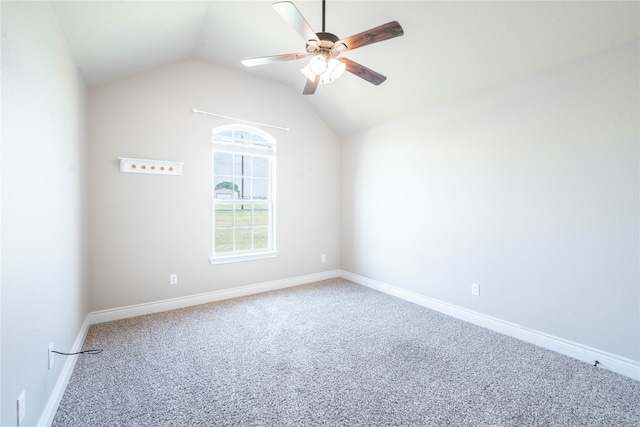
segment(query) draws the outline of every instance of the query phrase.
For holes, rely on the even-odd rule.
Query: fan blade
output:
[[[261,65],[268,64],[276,62],[301,59],[306,57],[309,55],[306,53],[292,53],[290,54],[286,54],[269,56],[249,59],[242,60],[243,65],[250,67],[251,66]]]
[[[340,40],[335,43],[336,47],[343,43],[345,47],[344,51],[348,50],[352,50],[360,47],[379,42],[403,35],[404,33],[402,28],[397,21],[392,21],[390,22]]]
[[[319,41],[319,38],[293,3],[285,1],[281,2],[276,2],[272,4],[273,7],[276,11],[304,40],[307,44],[311,41]]]
[[[314,94],[316,90],[320,80],[320,75],[317,75],[313,81],[308,79],[307,78],[306,83],[303,91],[303,95],[307,95]]]
[[[351,73],[375,85],[379,85],[386,80],[386,77],[360,64],[346,58],[337,58],[341,61],[346,64],[346,71]]]

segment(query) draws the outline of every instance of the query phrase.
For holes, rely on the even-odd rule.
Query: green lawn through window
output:
[[[264,204],[240,204],[226,203],[216,205],[215,214],[215,252],[220,253],[261,249],[267,249],[269,246],[269,212],[268,205]]]

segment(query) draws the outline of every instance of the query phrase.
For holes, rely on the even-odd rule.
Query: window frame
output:
[[[214,128],[212,132],[212,190],[211,194],[212,200],[212,254],[208,260],[213,265],[278,257],[276,241],[276,142],[274,137],[267,133],[252,126],[233,124]],[[223,204],[236,206],[241,205],[259,205],[264,204],[268,205],[269,214],[267,227],[269,236],[267,248],[243,250],[234,250],[230,252],[216,253],[216,207]],[[245,199],[233,197],[233,186],[231,189],[232,199],[216,199],[216,172],[215,161],[216,153],[222,153],[248,155],[252,157],[252,162],[255,157],[267,158],[269,167],[267,193],[267,200],[261,199]],[[252,142],[256,136],[258,141],[253,143],[241,139],[235,140],[236,133],[250,136]],[[252,243],[255,236],[255,218],[252,214]],[[236,218],[234,214],[234,223],[230,230],[236,230]],[[239,179],[245,179],[248,175],[241,175]],[[231,133],[232,137],[222,136],[223,133],[227,135]],[[236,175],[232,173],[234,179]]]

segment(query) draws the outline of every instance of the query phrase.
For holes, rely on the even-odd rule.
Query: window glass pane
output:
[[[268,200],[269,193],[269,183],[267,179],[252,179],[253,187],[253,200]]]
[[[253,164],[252,175],[253,177],[268,178],[269,176],[269,160],[265,157],[253,157]]]
[[[243,176],[244,171],[243,168],[243,160],[245,156],[244,155],[234,154],[233,159],[234,172],[233,172],[235,176]]]
[[[254,224],[256,227],[261,226],[269,226],[269,212],[267,204],[255,204],[254,207]]]
[[[218,253],[233,252],[233,229],[232,228],[228,229],[215,229],[215,252]]]
[[[234,135],[236,140],[236,142],[245,143],[249,143],[251,140],[251,135],[249,132],[241,130],[236,130]]]
[[[265,249],[269,247],[269,231],[268,227],[256,227],[254,230],[254,249]]]
[[[246,250],[252,250],[252,240],[253,228],[236,228],[235,233],[235,243],[237,251]]]
[[[231,204],[216,204],[215,211],[215,228],[229,227],[233,227],[234,223],[234,206]]]
[[[214,195],[215,199],[222,200],[226,200],[231,199],[238,198],[238,186],[233,183],[231,177],[221,176],[216,176],[214,182]]]
[[[234,187],[235,191],[234,196],[235,199],[240,199],[244,198],[243,194],[244,188],[243,190],[242,184],[243,180],[239,177],[235,177],[233,181],[234,183]]]
[[[250,199],[251,197],[252,192],[251,179],[245,177],[242,181],[242,185],[241,198],[246,199]]]
[[[233,155],[230,153],[218,152],[214,152],[214,173],[217,175],[233,175]]]
[[[236,227],[251,227],[253,224],[253,210],[251,205],[237,205],[235,212],[235,223]]]
[[[263,137],[257,134],[252,134],[252,141],[257,144],[262,145],[266,144],[267,142]]]
[[[243,158],[243,176],[250,176],[251,174],[251,168],[253,157],[253,156],[248,155],[244,155]]]
[[[222,138],[230,140],[233,136],[233,130],[229,129],[230,130],[227,130],[217,133],[216,136],[222,137]]]

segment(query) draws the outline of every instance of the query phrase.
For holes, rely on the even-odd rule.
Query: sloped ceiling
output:
[[[405,30],[403,36],[348,52],[343,55],[387,76],[387,81],[377,87],[348,72],[333,84],[320,86],[315,94],[304,96],[305,101],[341,136],[422,109],[434,107],[528,74],[610,48],[619,44],[639,39],[640,2],[544,1],[351,1],[328,0],[326,4],[326,31],[345,37],[396,19]],[[93,86],[190,56],[197,57],[280,82],[301,93],[306,78],[299,72],[306,60],[290,61],[248,68],[239,62],[246,58],[304,51],[304,41],[273,9],[270,1],[185,1],[50,1],[87,85]],[[322,1],[314,0],[293,2],[316,32],[322,30]]]

